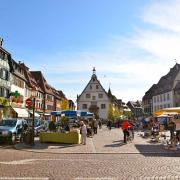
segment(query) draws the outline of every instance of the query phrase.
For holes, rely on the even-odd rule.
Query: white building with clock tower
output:
[[[93,107],[97,107],[98,111],[99,118],[104,119],[108,119],[108,114],[109,104],[111,103],[115,103],[114,99],[115,100],[117,100],[111,93],[110,88],[108,92],[108,94],[105,90],[98,79],[97,78],[96,71],[94,67],[93,69],[93,73],[90,80],[82,92],[77,98],[77,108],[78,110],[89,111],[90,107],[95,106]]]

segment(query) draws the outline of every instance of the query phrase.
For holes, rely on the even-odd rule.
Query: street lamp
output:
[[[32,128],[32,137],[33,135],[32,141],[32,145],[34,145],[34,129],[35,115],[35,102],[36,100],[34,96],[33,101],[33,115]]]
[[[35,104],[36,100],[34,96],[31,100],[31,98],[26,99],[26,103],[28,106],[29,108],[31,105],[33,112],[32,127],[32,132],[31,137],[30,144],[34,145],[34,129],[35,115]]]

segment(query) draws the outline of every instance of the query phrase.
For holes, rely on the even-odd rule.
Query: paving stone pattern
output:
[[[139,136],[140,132],[136,132],[135,134],[135,138],[132,142],[125,144],[123,142],[123,134],[121,129],[119,129],[113,128],[112,130],[108,130],[104,125],[102,129],[98,129],[98,133],[96,136],[95,134],[93,138],[87,138],[87,144],[85,145],[77,145],[69,144],[71,145],[66,144],[40,143],[37,139],[34,147],[29,147],[23,144],[17,144],[15,147],[18,149],[29,151],[43,152],[48,153],[172,153],[172,151],[168,150],[167,151],[161,143],[149,143],[150,139],[145,139]],[[179,149],[178,151],[174,151],[173,153],[180,153]]]
[[[54,144],[43,144],[43,146],[37,142],[35,148],[28,148],[24,151],[22,144],[19,145],[20,150],[14,149],[4,146],[0,147],[0,179],[19,179],[56,180],[129,180],[142,180],[146,179],[148,180],[165,179],[169,180],[180,179],[180,155],[179,151],[165,151],[163,146],[158,144],[150,144],[148,139],[144,139],[138,136],[137,132],[134,142],[126,145],[122,145],[122,133],[120,129],[113,129],[110,131],[103,127],[103,129],[99,130],[97,135],[92,138],[88,138],[88,142],[86,146],[81,145],[73,146]],[[65,154],[72,151],[72,154]],[[85,152],[81,154],[80,152]]]

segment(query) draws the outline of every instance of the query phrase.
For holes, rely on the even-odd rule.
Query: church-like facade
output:
[[[93,72],[93,73],[89,82],[83,91],[77,98],[77,109],[80,110],[87,111],[91,111],[92,113],[91,109],[97,109],[98,114],[98,118],[105,119],[105,120],[108,119],[108,113],[110,105],[110,104],[114,105],[111,107],[119,106],[118,101],[115,96],[112,95],[110,89],[107,93],[105,90],[98,79],[97,80],[96,71],[94,67]]]

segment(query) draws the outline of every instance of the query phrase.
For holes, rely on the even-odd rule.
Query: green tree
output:
[[[109,104],[108,113],[108,119],[114,121],[113,111],[113,107],[112,103]]]
[[[114,119],[118,119],[120,115],[120,113],[118,109],[116,108],[115,107],[114,115]]]
[[[69,118],[65,116],[62,116],[61,119],[62,126],[64,127],[64,126],[69,120]]]
[[[7,117],[9,114],[10,109],[9,104],[10,106],[9,101],[9,100],[5,98],[0,98],[0,105],[4,106],[3,107],[3,109],[1,113],[2,115],[3,113],[3,117]]]
[[[123,114],[125,116],[128,118],[132,118],[133,116],[133,115],[132,111],[124,111]]]
[[[69,108],[69,104],[68,100],[65,99],[61,101],[61,110],[68,110]]]
[[[99,119],[99,114],[98,116],[99,112],[99,107],[96,105],[92,105],[89,107],[89,111],[92,113],[94,113],[96,119]]]

